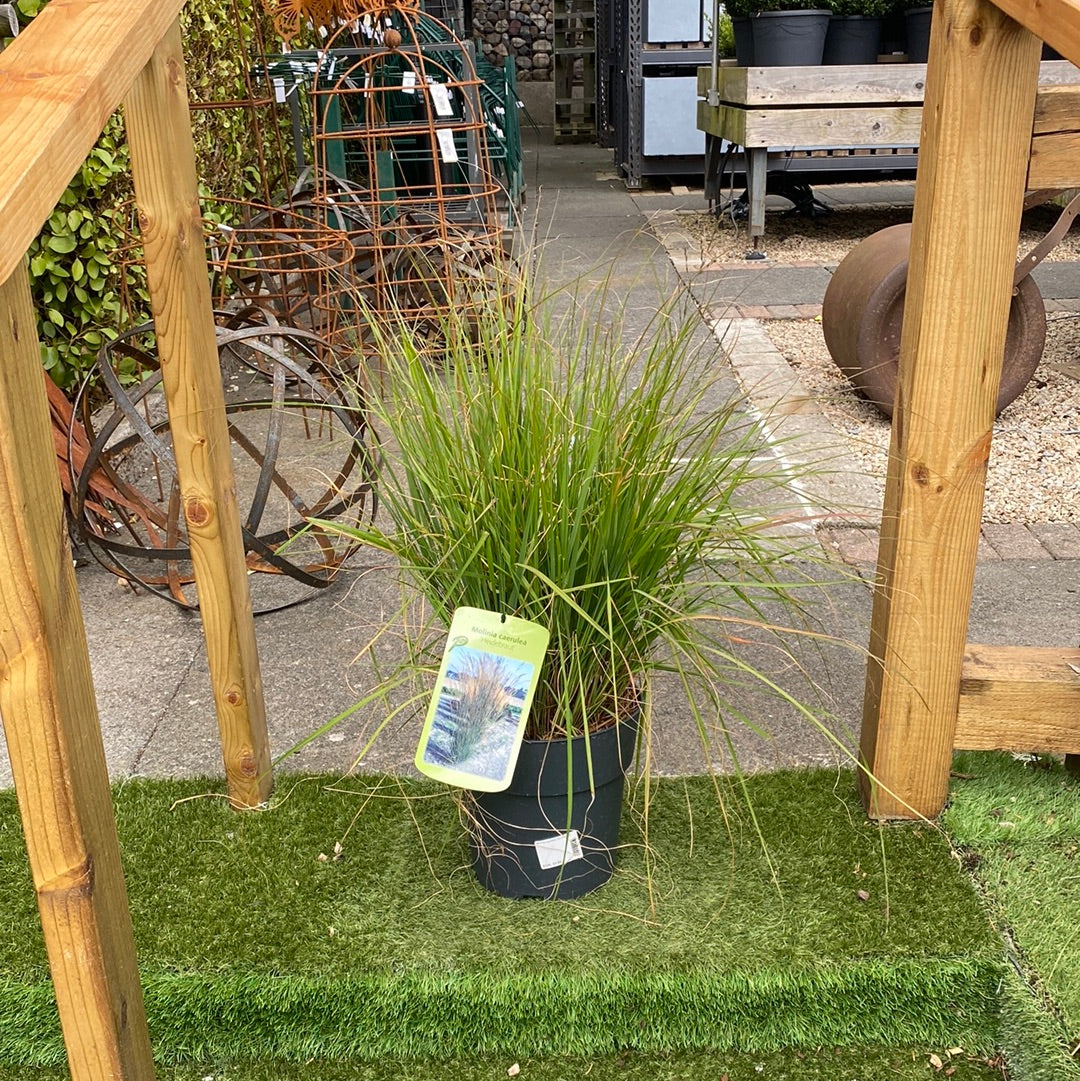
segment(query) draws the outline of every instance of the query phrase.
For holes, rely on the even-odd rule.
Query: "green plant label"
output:
[[[442,782],[473,790],[497,792],[510,786],[549,638],[549,630],[533,622],[469,606],[456,609],[415,758],[416,767],[423,773]]]

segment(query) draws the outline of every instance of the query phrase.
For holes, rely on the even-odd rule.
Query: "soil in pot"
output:
[[[498,793],[473,792],[467,802],[473,870],[483,886],[504,897],[515,898],[571,899],[595,890],[611,879],[619,838],[625,776],[634,756],[638,721],[636,713],[631,719],[591,734],[587,744],[584,736],[571,740],[569,761],[566,741],[527,740],[523,743],[510,788]]]
[[[755,64],[759,66],[815,66],[821,64],[831,11],[818,9],[758,12],[751,18]]]

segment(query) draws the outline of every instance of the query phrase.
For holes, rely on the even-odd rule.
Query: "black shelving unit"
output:
[[[711,50],[706,46],[700,0],[597,0],[597,23],[604,28],[598,39],[598,131],[609,131],[617,163],[630,189],[640,188],[645,176],[703,172],[704,134],[696,130],[696,69],[711,62]]]

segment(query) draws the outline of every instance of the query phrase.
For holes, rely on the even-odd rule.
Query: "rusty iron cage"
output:
[[[357,280],[363,284],[357,304],[368,318],[401,317],[437,337],[448,312],[465,313],[500,301],[507,278],[503,273],[504,239],[498,204],[501,188],[491,169],[479,81],[469,48],[456,39],[449,28],[410,6],[392,3],[336,28],[319,51],[310,89],[316,206],[340,229],[342,213],[355,225],[347,230],[357,252]],[[358,344],[367,346],[361,330]]]

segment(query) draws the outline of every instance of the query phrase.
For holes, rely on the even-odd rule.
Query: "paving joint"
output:
[[[186,681],[195,667],[199,654],[199,650],[192,650],[183,671],[177,679],[169,695],[160,708],[150,730],[142,740],[131,760],[130,766],[124,771],[130,776],[138,776],[141,764],[150,746],[161,727],[163,722],[176,702]]]

